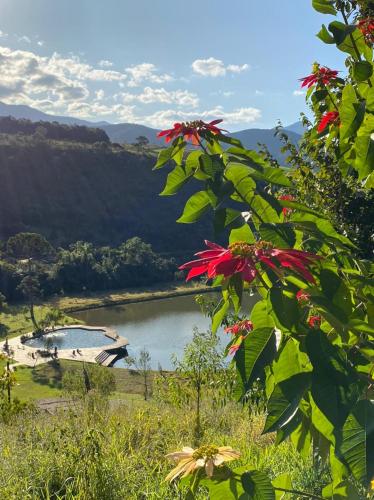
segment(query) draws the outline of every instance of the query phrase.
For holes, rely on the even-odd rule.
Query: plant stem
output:
[[[353,37],[352,33],[350,33],[349,36],[353,47],[357,57],[360,62],[362,61],[360,52],[359,51],[356,43]],[[340,10],[341,13],[343,18],[346,25],[346,26],[350,26],[349,25],[348,19],[344,11],[344,7],[343,6]],[[372,87],[372,84],[369,78],[367,80],[369,87]]]
[[[303,497],[319,500],[323,500],[323,497],[309,493],[308,493],[301,491],[292,489],[292,490],[282,488],[278,487],[274,487],[275,490],[293,494],[298,495],[305,496]]]

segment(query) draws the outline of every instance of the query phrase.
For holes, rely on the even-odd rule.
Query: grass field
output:
[[[67,313],[80,310],[137,302],[171,297],[204,292],[211,291],[211,288],[197,283],[185,284],[187,283],[174,283],[158,284],[153,287],[149,286],[145,288],[136,287],[132,289],[116,290],[101,292],[78,294],[70,296],[56,297],[49,300],[48,304],[61,310]]]
[[[57,398],[64,395],[62,388],[62,379],[64,372],[82,365],[79,361],[59,360],[35,366],[35,368],[23,366],[15,366],[16,384],[12,391],[13,396],[23,401],[26,401],[49,398]],[[143,386],[141,377],[138,372],[131,370],[115,368],[106,368],[114,373],[116,384],[116,390],[111,397],[115,399],[142,399]],[[6,361],[0,359],[0,371],[5,367]]]

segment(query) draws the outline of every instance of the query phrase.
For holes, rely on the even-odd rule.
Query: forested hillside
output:
[[[183,198],[171,196],[163,199],[158,196],[162,189],[164,181],[163,175],[153,173],[154,158],[152,153],[130,153],[123,148],[106,143],[92,144],[51,140],[34,136],[0,134],[0,239],[4,240],[15,233],[27,231],[40,233],[56,245],[64,245],[81,239],[101,245],[115,245],[134,236],[139,236],[145,241],[152,244],[155,251],[174,252],[195,249],[210,232],[205,222],[194,226],[173,223],[181,212],[189,192]]]

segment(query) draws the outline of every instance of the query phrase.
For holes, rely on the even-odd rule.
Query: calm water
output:
[[[53,349],[56,345],[60,349],[72,349],[94,347],[109,345],[113,340],[105,336],[103,330],[88,330],[77,328],[72,328],[70,329],[63,329],[47,334],[42,337],[31,339],[26,342],[29,346],[37,348],[44,348],[47,339],[51,339],[51,345]]]
[[[184,346],[191,340],[194,327],[198,327],[200,331],[207,331],[210,326],[210,320],[202,315],[198,306],[194,300],[194,295],[186,296],[97,309],[75,313],[73,316],[84,321],[89,325],[113,327],[121,336],[128,338],[130,344],[128,348],[130,356],[137,356],[140,350],[144,347],[150,352],[152,367],[157,369],[159,364],[165,369],[172,368],[170,357],[174,353],[181,358]],[[257,300],[253,297],[246,300],[246,307],[251,307]],[[227,339],[226,334],[220,331],[220,336],[225,344]],[[115,366],[123,366],[123,361]]]

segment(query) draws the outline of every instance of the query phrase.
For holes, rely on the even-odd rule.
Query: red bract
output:
[[[240,274],[243,280],[250,283],[255,279],[258,273],[256,266],[259,263],[263,263],[273,270],[278,276],[283,277],[283,268],[288,268],[302,276],[305,280],[314,283],[315,281],[308,267],[321,257],[311,253],[293,249],[280,249],[276,248],[269,242],[261,241],[254,244],[249,244],[245,242],[236,242],[225,248],[217,244],[206,241],[204,242],[210,249],[194,254],[200,258],[196,260],[188,262],[179,267],[179,270],[190,269],[187,277],[187,281],[194,277],[207,273],[208,278],[213,278],[222,274],[225,278]]]
[[[279,197],[279,200],[291,201],[295,201],[295,198],[291,195],[283,195]],[[285,216],[292,212],[292,208],[284,207],[283,206],[282,212]]]
[[[326,67],[320,67],[319,65],[315,65],[315,71],[311,74],[307,76],[300,79],[302,83],[301,88],[307,87],[309,88],[316,84],[328,85],[332,80],[336,79],[339,72],[335,70],[332,70]]]
[[[192,122],[175,123],[172,129],[163,130],[157,134],[157,138],[165,137],[165,142],[167,143],[177,137],[182,136],[186,140],[191,140],[196,146],[199,142],[201,132],[208,131],[214,134],[219,134],[225,130],[216,127],[217,124],[222,122],[222,119],[218,119],[207,123],[201,120],[191,121]]]
[[[318,125],[318,131],[319,133],[323,132],[326,128],[328,126],[332,124],[337,126],[340,122],[339,113],[336,111],[332,111],[324,114],[321,119]]]
[[[302,290],[299,290],[296,294],[296,298],[299,303],[303,305],[307,304],[310,300],[310,294]]]
[[[368,44],[374,44],[374,18],[364,18],[358,21],[358,28],[362,33],[363,34],[365,39]]]
[[[232,333],[230,334],[236,335],[240,333],[248,333],[248,332],[253,330],[253,323],[249,320],[245,320],[238,322],[233,325],[230,326],[225,328],[225,332],[228,333]]]
[[[322,317],[318,315],[313,315],[315,316],[310,316],[308,320],[308,323],[311,328],[319,328],[321,325]]]

